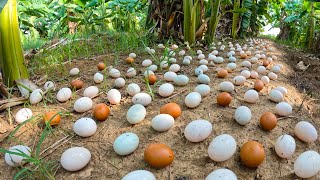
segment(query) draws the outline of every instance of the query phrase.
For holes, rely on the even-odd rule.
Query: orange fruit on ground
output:
[[[180,116],[182,112],[181,113],[181,108],[178,104],[174,103],[168,103],[164,105],[160,108],[160,114],[168,114],[172,116],[174,118],[176,118]]]
[[[98,70],[102,71],[103,70],[107,67],[106,66],[104,63],[100,62],[97,66]]]
[[[217,77],[221,78],[225,78],[228,74],[228,71],[224,69],[220,69],[217,73]]]
[[[154,143],[147,146],[144,152],[144,160],[153,167],[158,168],[163,168],[169,165],[173,162],[174,158],[174,154],[170,147],[167,146],[167,145],[160,143]]]
[[[107,119],[110,113],[110,109],[107,105],[103,103],[100,103],[96,105],[93,110],[93,115],[95,119],[99,121],[103,121]]]
[[[58,125],[60,123],[61,119],[60,113],[59,115],[58,112],[52,111],[49,112],[46,112],[44,115],[44,119],[43,117],[44,122],[49,122],[50,120],[50,125]]]
[[[221,92],[223,93],[218,94],[217,99],[217,103],[222,106],[227,106],[231,103],[232,99],[232,97],[229,93],[225,92]]]
[[[135,60],[131,57],[127,57],[126,61],[128,64],[132,64],[134,61]]]
[[[150,86],[151,85],[153,85],[157,80],[157,78],[155,74],[149,74],[148,78]]]
[[[248,167],[253,168],[257,167],[264,161],[265,157],[265,152],[263,146],[259,143],[255,141],[248,141],[241,147],[240,152],[240,158],[243,164]]]
[[[277,125],[277,119],[276,115],[271,112],[265,112],[260,118],[260,126],[265,130],[269,130],[267,131],[274,129]]]

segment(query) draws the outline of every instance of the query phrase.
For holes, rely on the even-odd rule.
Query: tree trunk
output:
[[[10,87],[14,85],[14,81],[21,79],[28,79],[28,74],[24,59],[19,30],[18,18],[17,9],[17,0],[9,0],[8,2],[2,11],[0,15],[0,67],[2,71],[3,78],[4,84]]]

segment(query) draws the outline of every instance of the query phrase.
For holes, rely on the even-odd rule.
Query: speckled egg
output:
[[[138,93],[132,97],[132,100],[133,104],[140,104],[144,106],[148,106],[151,103],[152,99],[150,95],[146,93]]]
[[[35,89],[35,91],[34,89],[30,95],[29,100],[31,104],[36,104],[40,102],[43,98],[44,93],[43,92],[41,89]]]
[[[20,124],[27,120],[33,116],[32,110],[28,108],[23,108],[19,110],[15,115],[15,121],[19,124]]]
[[[222,168],[220,169],[215,170],[208,175],[205,180],[237,180],[237,177],[231,170]]]
[[[130,78],[135,76],[136,74],[136,70],[133,68],[129,68],[127,71],[126,77]]]

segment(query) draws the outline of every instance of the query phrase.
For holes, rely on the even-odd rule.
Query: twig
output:
[[[298,112],[302,109],[303,104],[307,97],[306,95],[305,95],[297,111],[296,110],[296,114]]]
[[[162,102],[172,98],[176,96],[185,92],[186,91],[188,90],[186,89],[184,89],[184,90],[173,95],[164,99],[160,100],[160,102]]]
[[[0,93],[6,97],[7,99],[9,97],[9,93],[6,89],[6,88],[3,83],[0,82]]]
[[[52,148],[58,144],[62,141],[69,137],[70,136],[66,136],[61,139],[57,141],[47,148],[40,153],[40,155],[41,155],[47,151],[48,150]]]
[[[290,118],[299,119],[299,117],[293,116],[284,116],[286,117],[281,117],[277,119],[279,120],[286,119]]]
[[[60,144],[49,151],[49,153],[40,158],[42,159],[49,155],[56,150],[56,149],[64,144],[73,138],[75,135],[72,136],[64,141]]]
[[[108,160],[106,160],[107,162],[118,170],[121,169],[119,168],[112,163]]]

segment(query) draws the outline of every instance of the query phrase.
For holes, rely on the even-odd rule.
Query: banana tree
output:
[[[17,0],[8,0],[7,2],[2,0],[0,3],[0,67],[2,72],[4,84],[10,87],[13,86],[16,80],[24,79],[28,79],[29,77],[26,65],[24,59],[23,51],[20,36],[18,20],[17,7]]]

